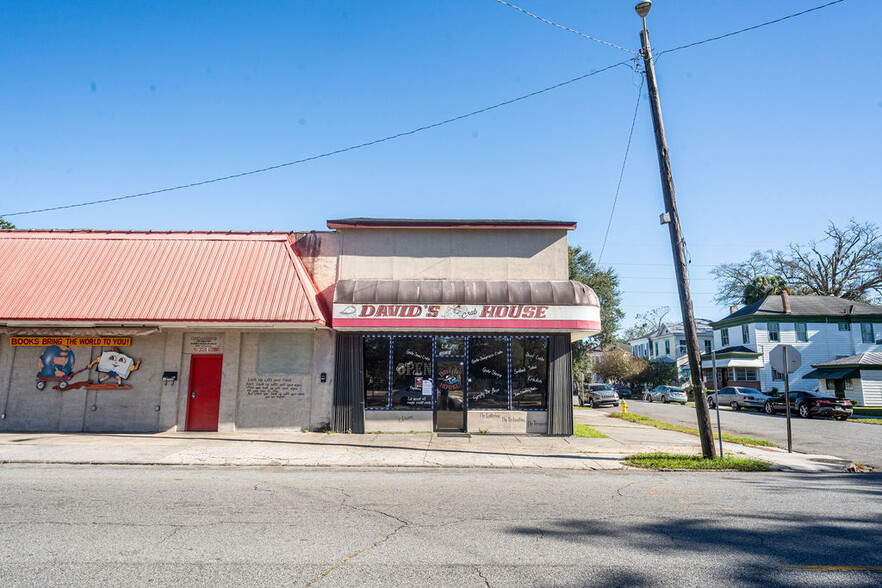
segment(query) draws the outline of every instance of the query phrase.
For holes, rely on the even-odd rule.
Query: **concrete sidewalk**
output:
[[[569,438],[517,435],[448,436],[426,433],[353,435],[314,433],[198,433],[114,434],[0,433],[0,463],[162,465],[351,467],[460,467],[610,470],[623,468],[622,462],[628,455],[645,452],[701,453],[698,437],[608,418],[602,411],[575,410],[575,422],[590,425],[605,434],[607,438]],[[807,472],[843,471],[851,462],[836,457],[788,453],[779,449],[747,447],[724,443],[726,454],[741,454],[770,462],[776,470]]]

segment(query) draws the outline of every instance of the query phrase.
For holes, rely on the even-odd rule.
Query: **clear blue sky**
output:
[[[6,3],[0,25],[0,195],[0,214],[141,192],[295,160],[426,125],[516,97],[633,56],[547,25],[492,0],[236,2],[31,2]],[[869,0],[849,1],[757,31],[661,56],[657,69],[682,222],[689,249],[696,315],[714,319],[726,314],[711,302],[715,286],[707,272],[715,264],[743,259],[753,249],[781,248],[821,236],[827,221],[881,220],[882,49],[876,29],[882,21],[882,4]],[[625,66],[459,122],[379,145],[256,176],[124,202],[10,218],[21,228],[323,230],[325,219],[351,216],[545,218],[579,221],[569,240],[597,255],[606,229],[639,85],[639,76]],[[667,303],[678,316],[667,229],[657,223],[662,203],[650,117],[644,90],[630,155],[604,261],[620,274],[628,323],[639,312]],[[660,50],[711,37],[822,4],[824,0],[657,0],[648,19],[653,47]],[[630,0],[519,1],[512,3],[587,34],[637,51],[640,23]]]

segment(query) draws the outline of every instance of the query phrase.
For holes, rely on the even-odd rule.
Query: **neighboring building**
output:
[[[599,301],[590,287],[567,280],[567,233],[576,223],[558,221],[345,219],[328,222],[329,231],[293,233],[54,231],[1,231],[0,241],[0,430],[143,432],[174,430],[336,430],[342,432],[436,430],[572,434],[571,341],[600,332]]]
[[[792,296],[783,294],[769,296],[753,304],[732,312],[729,316],[713,323],[719,385],[754,387],[766,391],[773,389],[783,390],[783,375],[774,370],[769,363],[769,353],[779,344],[790,344],[802,354],[802,367],[790,375],[791,389],[813,389],[819,386],[818,377],[811,366],[864,353],[882,353],[882,307],[828,296]],[[713,379],[710,353],[702,356],[702,366],[707,386],[713,387]]]
[[[688,382],[690,378],[685,331],[682,323],[664,323],[658,329],[643,337],[630,341],[631,351],[635,357],[641,357],[653,362],[665,362],[677,365],[680,383]],[[705,319],[695,319],[697,333],[701,352],[710,351],[713,339],[713,331],[710,321]]]
[[[869,352],[811,365],[815,369],[804,376],[810,378],[818,378],[821,391],[842,398],[847,398],[861,406],[882,406],[882,353],[874,352]]]

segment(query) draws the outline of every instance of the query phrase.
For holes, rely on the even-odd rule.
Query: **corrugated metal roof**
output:
[[[584,283],[573,281],[483,281],[461,280],[338,280],[333,301],[337,303],[352,304],[375,303],[406,304],[435,303],[440,304],[531,304],[599,306],[599,301],[594,291]]]
[[[327,323],[317,302],[316,288],[295,252],[291,236],[286,233],[210,233],[180,232],[15,231],[0,233],[0,321],[89,321],[139,323],[174,322],[293,322]]]

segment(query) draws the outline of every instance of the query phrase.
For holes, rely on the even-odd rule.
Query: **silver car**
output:
[[[596,408],[600,406],[619,406],[619,399],[618,393],[611,386],[604,384],[588,384],[580,395],[579,401],[580,405],[590,404],[591,408]]]
[[[687,393],[681,388],[672,386],[660,385],[645,394],[645,399],[649,402],[659,401],[663,403],[677,402],[683,405],[687,402]]]
[[[708,402],[709,408],[715,408],[718,403],[721,406],[729,406],[734,410],[739,410],[742,408],[753,408],[763,412],[765,403],[770,397],[755,389],[742,387],[734,387],[730,386],[722,388],[719,392],[708,395]]]

